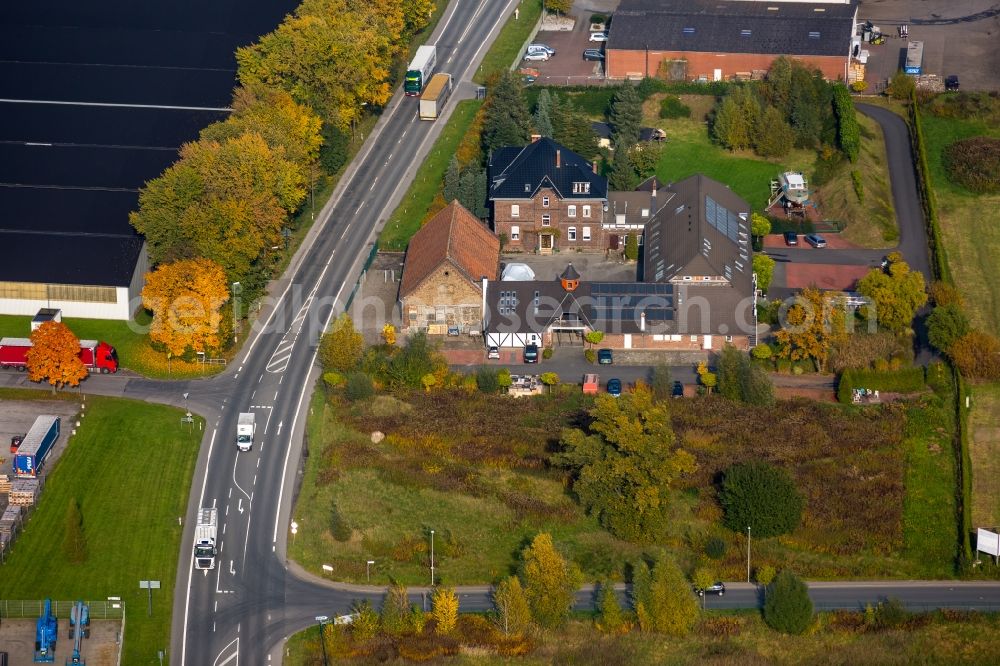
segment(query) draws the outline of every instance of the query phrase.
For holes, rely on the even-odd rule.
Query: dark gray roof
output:
[[[587,327],[613,334],[736,335],[753,333],[755,326],[752,294],[746,294],[731,285],[681,285],[631,282],[611,283],[582,282],[574,292],[567,292],[555,281],[525,281],[521,282],[493,281],[488,283],[486,298],[486,331],[497,333],[531,333],[540,334],[556,324],[568,328]]]
[[[553,188],[562,199],[605,199],[607,195],[607,179],[593,172],[593,164],[574,152],[550,139],[544,137],[522,148],[504,147],[493,152],[489,160],[490,199],[521,199],[530,198],[543,186]],[[574,192],[574,182],[589,182],[589,192]]]
[[[0,246],[5,248],[4,259],[0,263],[0,281],[99,286],[126,287],[130,284],[142,246],[142,238],[137,235],[82,234],[0,230]]]
[[[745,294],[752,294],[752,264],[750,244],[750,205],[724,185],[701,174],[697,174],[667,187],[676,195],[660,214],[646,224],[644,242],[644,277],[646,281],[667,281],[678,276],[723,276]]]
[[[618,225],[621,221],[621,226],[638,225],[645,225],[657,215],[674,198],[675,194],[665,187],[660,187],[654,196],[652,190],[620,191],[612,191],[608,193],[608,212],[606,218],[609,224]]]
[[[854,29],[857,0],[853,0],[848,4],[795,2],[757,2],[741,0],[622,0],[613,17],[607,44],[608,50],[641,50],[802,55],[846,56]]]

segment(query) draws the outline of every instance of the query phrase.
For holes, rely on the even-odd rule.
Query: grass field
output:
[[[405,250],[410,238],[420,227],[442,187],[445,173],[452,158],[473,122],[475,115],[482,103],[477,100],[463,100],[457,104],[447,124],[436,141],[401,202],[387,222],[379,238],[380,250],[399,251]]]
[[[473,79],[478,83],[485,83],[490,74],[496,71],[507,69],[520,58],[522,49],[541,15],[543,0],[521,0],[519,6],[519,16],[516,21],[512,15],[503,27],[484,58]]]
[[[972,525],[995,528],[1000,527],[1000,384],[976,386],[973,390],[973,399],[970,423],[970,451],[974,473],[972,477]]]
[[[125,603],[126,617],[123,663],[158,665],[157,650],[169,648],[171,611],[181,531],[176,517],[184,515],[191,478],[201,437],[198,421],[192,430],[180,425],[181,410],[125,400],[89,397],[83,424],[50,474],[37,509],[0,572],[0,597],[8,599],[104,599],[108,596],[121,596]],[[63,536],[66,531],[67,506],[74,500],[80,503],[88,558],[81,564],[71,564],[64,551]],[[153,594],[153,617],[147,617],[147,592],[138,588],[139,579],[161,580],[161,589]]]
[[[904,552],[909,561],[917,567],[920,577],[932,578],[953,575],[956,564],[958,531],[957,522],[955,455],[952,438],[954,430],[953,399],[951,395],[930,395],[921,398],[919,403],[907,410],[907,419],[904,437],[906,460],[904,515]]]
[[[966,304],[966,310],[974,325],[994,332],[1000,328],[1000,224],[995,223],[1000,205],[1000,195],[974,195],[949,182],[940,157],[944,148],[955,140],[980,135],[1000,136],[1000,126],[989,126],[982,121],[942,118],[926,113],[922,117],[928,148],[928,157],[933,187],[936,194],[946,253],[955,281],[962,291]]]
[[[536,634],[534,642],[535,649],[527,655],[518,657],[499,656],[487,650],[471,650],[452,656],[432,659],[424,663],[458,666],[529,666],[583,664],[601,664],[605,666],[630,666],[637,664],[952,664],[976,662],[978,655],[995,653],[1000,647],[1000,618],[995,614],[935,614],[915,616],[903,628],[878,630],[864,628],[861,613],[819,613],[814,627],[801,636],[781,635],[768,628],[756,611],[727,612],[708,612],[690,636],[679,638],[635,631],[621,636],[609,636],[598,631],[586,620],[575,620],[562,630]],[[318,631],[314,627],[293,636],[287,643],[288,655],[283,662],[289,666],[319,666],[323,664]],[[392,665],[410,663],[398,658],[385,660],[373,656],[344,660],[352,664],[384,663]]]

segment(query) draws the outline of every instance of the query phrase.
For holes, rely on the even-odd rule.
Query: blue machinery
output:
[[[67,658],[66,665],[71,666],[78,665],[85,666],[86,662],[81,656],[80,652],[82,645],[82,639],[89,638],[90,632],[90,628],[89,607],[81,601],[77,601],[71,608],[69,637],[74,640],[73,651],[72,657]]]
[[[51,600],[46,598],[43,612],[36,622],[36,631],[35,648],[33,661],[37,663],[53,663],[55,658],[54,654],[57,637],[57,619],[52,612]]]

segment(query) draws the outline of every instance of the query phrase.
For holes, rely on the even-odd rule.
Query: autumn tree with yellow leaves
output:
[[[158,268],[146,276],[146,284],[142,291],[143,305],[154,314],[149,333],[151,340],[161,345],[174,356],[180,356],[191,351],[204,352],[221,348],[220,327],[222,322],[221,307],[230,299],[225,273],[220,265],[208,259],[198,258],[161,264]]]
[[[450,634],[455,629],[458,617],[459,601],[454,589],[443,587],[435,587],[432,594],[432,616],[435,621],[435,633],[442,635]]]
[[[781,328],[774,334],[779,346],[778,357],[793,360],[814,360],[821,370],[825,368],[832,345],[846,339],[848,335],[846,307],[843,297],[822,293],[813,286],[802,290],[791,305],[787,308]]]
[[[88,371],[80,357],[80,341],[64,323],[53,321],[46,321],[32,332],[30,338],[32,346],[27,352],[26,358],[28,377],[31,381],[38,382],[47,381],[52,387],[52,392],[67,385],[73,387],[78,386],[80,381],[87,377]]]

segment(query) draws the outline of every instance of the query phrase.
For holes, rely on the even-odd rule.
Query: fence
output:
[[[36,618],[41,616],[44,610],[45,600],[0,600],[0,618]],[[124,619],[123,603],[119,601],[113,602],[104,600],[100,601],[83,601],[89,606],[90,618],[99,620]],[[61,618],[68,618],[72,607],[77,601],[65,601],[51,600],[52,611],[55,616]]]
[[[375,259],[378,253],[378,242],[376,241],[372,246],[368,256],[364,263],[360,274],[350,294],[345,302],[344,308],[344,312],[349,311],[356,293],[360,288],[368,271]]]

